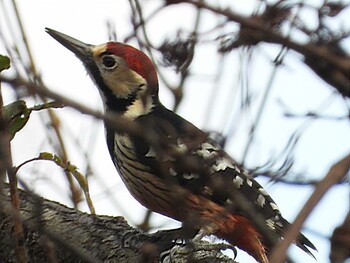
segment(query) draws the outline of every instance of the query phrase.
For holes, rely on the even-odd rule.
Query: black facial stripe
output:
[[[112,91],[105,83],[102,77],[98,68],[93,60],[89,59],[88,60],[84,60],[83,62],[87,69],[88,70],[95,81],[98,88],[103,92],[106,99],[107,99],[106,104],[108,110],[119,113],[122,113],[126,111],[128,107],[129,106],[135,101],[136,97],[136,93],[132,94],[131,94],[126,98],[120,98],[116,97],[114,93]]]
[[[121,113],[126,111],[128,107],[128,106],[132,105],[136,98],[136,94],[134,93],[132,94],[131,94],[126,98],[117,98],[113,93],[112,97],[107,97],[107,103],[106,101],[107,107],[108,109],[114,112],[116,112]]]

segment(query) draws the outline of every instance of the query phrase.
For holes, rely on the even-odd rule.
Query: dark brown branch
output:
[[[113,218],[107,217],[97,217],[73,210],[57,203],[48,201],[29,193],[20,190],[21,208],[20,217],[24,224],[26,235],[25,241],[28,249],[29,262],[46,262],[48,249],[46,245],[48,239],[53,243],[55,254],[58,262],[103,262],[97,259],[107,259],[108,250],[114,258],[130,259],[131,261],[117,261],[120,262],[130,262],[136,258],[135,252],[131,250],[125,250],[120,242],[123,234],[133,229],[120,217]],[[5,262],[12,262],[16,252],[13,248],[12,233],[12,221],[8,219],[10,215],[15,213],[8,202],[5,210],[0,213],[1,236],[0,237],[0,261]],[[122,257],[118,256],[120,250],[123,250]],[[95,246],[99,246],[98,251]]]
[[[138,262],[159,262],[160,254],[173,246],[172,238],[174,232],[170,231],[161,232],[151,235],[145,234],[129,226],[123,217],[95,216],[72,209],[55,202],[44,199],[26,191],[18,190],[20,198],[20,216],[14,210],[7,196],[1,196],[5,207],[0,213],[0,262],[14,262],[16,258],[16,251],[13,240],[13,217],[19,218],[23,222],[25,233],[25,242],[28,252],[28,262],[49,262],[52,258],[57,262],[117,262],[121,263]],[[182,246],[178,248],[181,253],[176,253],[177,249],[171,251],[173,256],[185,263],[188,256],[194,256],[198,262],[235,263],[232,259],[224,256],[212,246],[205,242],[200,242],[185,254]],[[164,256],[164,262],[168,262],[168,257]],[[5,193],[9,192],[6,187]]]
[[[238,14],[228,9],[222,9],[208,4],[203,1],[191,0],[184,0],[180,1],[172,1],[175,3],[189,3],[199,8],[203,8],[225,17],[229,20],[240,24],[241,30],[243,28],[252,40],[253,38],[255,43],[259,43],[260,41],[268,43],[280,44],[299,53],[304,56],[305,64],[311,68],[318,76],[338,90],[343,96],[350,97],[350,60],[349,56],[337,48],[333,48],[330,44],[319,42],[312,42],[311,40],[305,44],[298,43],[289,38],[284,36],[277,31],[272,29],[270,25],[259,16],[252,16],[246,17]]]

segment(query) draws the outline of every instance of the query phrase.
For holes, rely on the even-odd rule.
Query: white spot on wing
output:
[[[268,194],[265,190],[264,188],[263,190],[262,186],[260,189],[259,187],[259,192],[264,195],[267,196],[268,196]]]
[[[272,218],[267,219],[266,221],[266,225],[272,229],[272,230],[276,230],[276,227],[283,228],[283,225],[281,221],[281,217],[278,215],[277,215]]]
[[[177,174],[177,172],[171,167],[170,166],[169,172],[172,176],[176,176]]]
[[[266,225],[273,230],[275,230],[275,223],[271,218],[266,220]]]
[[[172,144],[171,146],[173,150],[180,154],[185,154],[188,150],[188,148],[186,144],[182,143],[180,139],[177,140],[177,145]],[[169,160],[173,160],[173,158],[169,158]],[[170,136],[167,138],[171,138]]]
[[[263,195],[259,194],[258,198],[257,199],[258,206],[259,204],[262,208],[265,204],[265,197],[264,199]]]
[[[279,210],[278,206],[273,202],[270,202],[270,205],[273,210]]]
[[[156,152],[155,152],[153,147],[150,147],[149,151],[147,152],[145,156],[148,157],[156,157]]]
[[[176,148],[179,153],[185,153],[187,150],[188,149],[186,144],[182,143],[178,140],[178,147]]]
[[[207,142],[201,144],[201,148],[197,152],[198,155],[203,157],[205,159],[213,158],[213,157],[217,156],[217,151],[218,149],[211,144]]]
[[[213,193],[212,189],[207,186],[205,186],[204,189],[204,193],[210,195],[210,196],[214,194]]]
[[[251,187],[252,187],[253,182],[248,178],[246,180],[247,185]]]
[[[216,164],[213,165],[213,170],[217,172],[222,170],[223,171],[227,169],[228,168],[235,169],[235,167],[228,158],[221,158],[216,161]]]
[[[242,186],[244,181],[243,180],[240,176],[236,176],[233,180],[234,185],[238,188],[236,189],[238,189]]]
[[[277,221],[276,224],[277,225],[282,228],[283,226],[281,222],[279,221]]]
[[[184,175],[183,173],[183,178],[187,180],[195,179],[199,177],[198,174],[189,173],[191,174],[186,173]]]
[[[232,205],[233,204],[232,200],[228,199],[226,199],[226,204],[228,205]]]
[[[211,144],[207,142],[206,142],[201,145],[202,149],[209,150],[217,150],[219,149],[215,147]]]

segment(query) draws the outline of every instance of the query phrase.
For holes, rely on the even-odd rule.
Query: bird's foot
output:
[[[188,262],[214,262],[236,263],[233,259],[225,255],[220,251],[230,249],[234,252],[236,256],[236,250],[232,245],[221,243],[214,244],[207,241],[199,240],[192,241],[185,245],[176,245],[169,250],[161,253],[161,263],[171,263],[184,262],[184,260],[188,260]]]

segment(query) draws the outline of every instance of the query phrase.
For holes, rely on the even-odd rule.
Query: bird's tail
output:
[[[315,259],[316,259],[312,252],[311,252],[309,248],[313,249],[313,250],[317,251],[317,249],[311,241],[302,234],[300,233],[297,240],[296,240],[295,244],[302,250],[308,254]]]
[[[312,252],[311,253],[310,249],[317,251],[317,249],[311,241],[301,233],[299,233],[299,235],[296,241],[294,242],[296,246],[297,246],[302,250],[315,259],[316,259]],[[290,225],[290,223],[286,220],[284,218],[283,226],[284,224],[284,229],[287,229]]]

